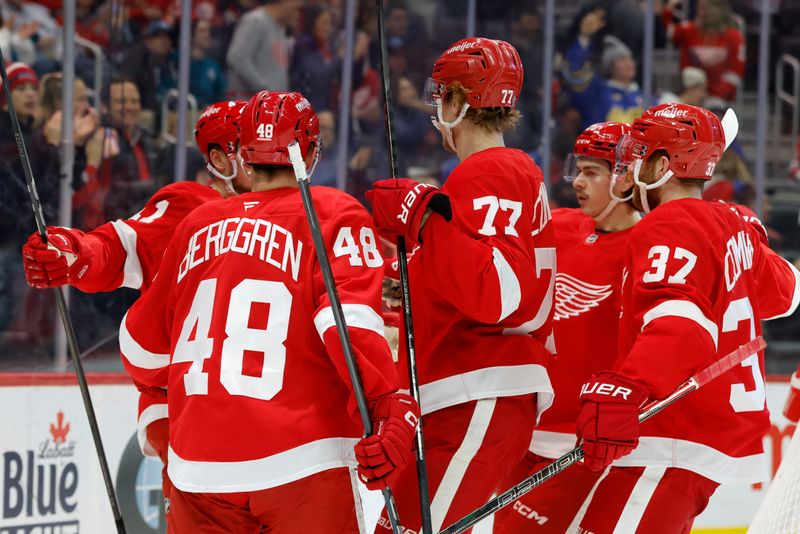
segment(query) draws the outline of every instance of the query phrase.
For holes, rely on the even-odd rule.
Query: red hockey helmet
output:
[[[221,147],[229,157],[235,156],[238,139],[238,124],[245,101],[223,101],[207,106],[199,118],[194,131],[197,146],[203,155],[208,159],[209,147],[214,144]]]
[[[504,107],[514,107],[520,94],[524,73],[522,63],[516,49],[510,44],[504,41],[477,37],[463,39],[454,44],[441,55],[434,65],[431,77],[426,84],[425,93],[427,103],[432,105],[443,96],[449,85],[458,82],[468,91],[467,102],[471,108]]]
[[[297,140],[302,154],[306,153],[313,142],[318,152],[320,131],[318,118],[307,99],[298,92],[272,92],[263,90],[252,97],[243,110],[239,128],[239,135],[242,159],[249,164],[259,164],[291,166],[287,146]]]
[[[568,156],[564,166],[564,178],[568,181],[574,180],[579,173],[577,163],[580,157],[590,157],[602,159],[608,162],[613,174],[621,174],[627,169],[625,165],[617,161],[617,146],[623,136],[629,134],[631,130],[628,124],[617,122],[602,122],[590,126],[579,135],[574,146],[574,152]]]
[[[640,118],[635,119],[631,126],[631,133],[619,143],[618,159],[624,163],[630,163],[637,159],[645,160],[657,150],[665,150],[670,157],[669,169],[674,177],[681,179],[710,179],[716,164],[726,148],[725,133],[720,119],[712,112],[702,108],[685,104],[670,103],[649,108]]]

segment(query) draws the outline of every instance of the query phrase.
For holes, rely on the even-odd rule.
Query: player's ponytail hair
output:
[[[470,107],[467,112],[464,118],[483,129],[490,132],[495,132],[504,133],[513,130],[521,118],[520,112],[510,107],[501,107],[475,108]],[[469,91],[458,82],[454,82],[448,86],[445,92],[443,100],[446,105],[454,101],[459,109],[467,100],[467,95]]]

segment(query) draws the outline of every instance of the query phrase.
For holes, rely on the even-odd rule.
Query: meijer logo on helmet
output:
[[[655,116],[667,118],[679,118],[688,116],[688,110],[671,108],[667,108],[655,112]]]
[[[460,52],[473,47],[477,44],[474,42],[465,42],[452,47],[445,52],[448,54],[456,52]]]

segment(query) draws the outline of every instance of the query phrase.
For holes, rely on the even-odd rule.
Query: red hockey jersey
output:
[[[452,203],[453,219],[449,222],[434,213],[421,231],[422,245],[408,261],[420,384],[422,414],[477,399],[538,393],[540,413],[550,405],[553,392],[545,369],[549,354],[544,345],[551,333],[552,299],[556,258],[547,196],[539,169],[528,155],[518,150],[501,147],[481,151],[467,158],[454,169],[443,188]],[[400,335],[402,346],[406,336]],[[405,359],[401,358],[404,373]]]
[[[356,410],[347,371],[298,188],[284,188],[244,195],[207,204],[183,220],[169,246],[154,285],[129,311],[120,328],[120,344],[126,369],[140,383],[168,388],[170,428],[169,475],[176,488],[192,492],[232,492],[258,490],[279,485],[331,468],[354,464],[353,446],[363,432]],[[332,188],[314,187],[313,195],[368,400],[397,390],[398,384],[380,313],[383,265],[369,214],[353,198]]]
[[[769,248],[760,226],[745,220],[733,206],[694,199],[683,199],[665,203],[646,216],[631,232],[626,255],[626,275],[623,286],[620,356],[614,370],[645,383],[652,398],[662,398],[692,374],[761,334],[760,320],[788,315],[797,307],[800,296],[800,273]],[[655,465],[688,469],[720,483],[754,483],[768,476],[761,439],[771,423],[765,401],[763,353],[751,355],[740,365],[680,401],[642,425],[640,445],[631,454],[614,463],[625,466]]]
[[[530,450],[543,457],[556,458],[572,449],[576,444],[575,426],[579,411],[579,396],[581,385],[595,373],[611,367],[617,357],[621,286],[627,240],[631,230],[610,233],[596,231],[594,220],[578,209],[559,209],[553,211],[553,223],[558,267],[556,276],[553,327],[554,338],[558,353],[548,370],[555,394],[553,406],[543,415],[534,433]]]
[[[672,12],[666,8],[662,13],[662,18],[665,25],[672,34],[672,40],[680,49],[680,69],[691,66],[703,69],[708,76],[708,91],[710,95],[719,97],[731,102],[736,99],[736,93],[743,80],[746,56],[744,38],[737,28],[729,28],[719,33],[704,32],[692,20],[677,24],[672,24]]]
[[[179,223],[197,207],[209,201],[221,199],[219,193],[212,188],[193,182],[176,182],[162,188],[154,194],[141,211],[127,219],[108,222],[85,234],[85,238],[94,255],[89,268],[73,285],[85,292],[99,292],[112,291],[122,287],[138,289],[143,293],[148,289],[159,268],[168,243]],[[160,388],[140,388],[138,427],[138,438],[143,454],[150,456],[158,456],[158,451],[148,442],[146,428],[153,421],[167,417],[166,393]]]

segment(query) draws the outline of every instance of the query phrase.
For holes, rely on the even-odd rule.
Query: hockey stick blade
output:
[[[458,534],[470,528],[482,520],[498,511],[562,471],[581,460],[585,456],[582,447],[578,446],[560,457],[511,488],[487,502],[487,503],[441,531],[437,534]],[[763,337],[759,336],[700,371],[684,382],[665,398],[646,405],[639,414],[639,423],[643,422],[691,392],[696,390],[735,366],[751,355],[767,347]]]
[[[738,133],[739,127],[738,117],[732,108],[729,108],[721,120],[723,130],[725,138],[725,151],[729,148]]]

